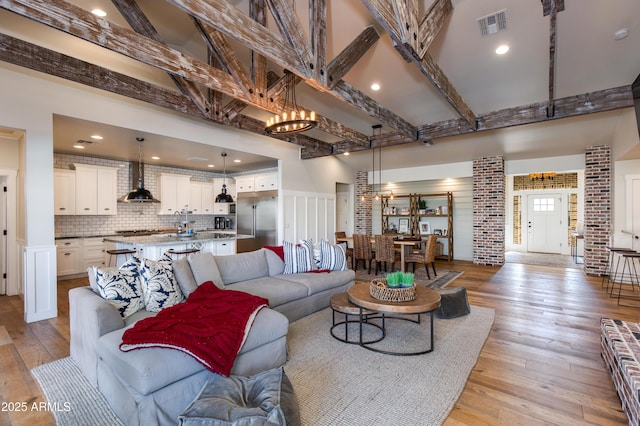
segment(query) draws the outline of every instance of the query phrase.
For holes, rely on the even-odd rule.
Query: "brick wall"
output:
[[[501,156],[473,159],[473,263],[481,265],[503,265],[505,261],[505,185],[504,162]]]
[[[608,255],[606,247],[609,243],[609,238],[611,231],[611,178],[612,174],[611,151],[610,146],[602,145],[587,148],[585,157],[584,228],[584,271],[590,275],[600,275],[605,272],[608,261]]]
[[[359,171],[356,173],[355,188],[355,220],[354,233],[370,235],[372,234],[372,193],[370,185],[368,185],[368,171]]]

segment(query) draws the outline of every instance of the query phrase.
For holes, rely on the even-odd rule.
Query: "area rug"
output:
[[[461,394],[493,324],[494,309],[472,306],[470,315],[448,320],[434,319],[435,340],[433,352],[417,356],[395,356],[376,353],[352,344],[342,343],[330,336],[331,310],[327,309],[292,323],[288,335],[290,360],[285,365],[285,370],[293,385],[299,404],[303,426],[412,425],[440,425],[447,417]],[[424,320],[420,325],[394,320],[387,321],[387,337],[381,342],[390,347],[408,349],[425,343],[424,331],[428,330],[428,320]],[[372,327],[364,331],[376,332]]]
[[[303,426],[340,425],[438,425],[444,421],[459,397],[489,333],[494,319],[494,309],[472,306],[470,315],[454,319],[435,319],[435,351],[425,355],[404,357],[379,354],[357,346],[340,342],[330,336],[331,310],[326,309],[291,323],[288,338],[290,359],[285,365],[285,370],[293,385],[299,404]],[[101,394],[89,384],[71,358],[64,358],[35,368],[31,370],[43,390],[48,402],[69,409],[54,412],[57,424],[62,426],[91,425],[122,425]],[[423,344],[429,323],[427,318],[419,325],[393,320],[387,322],[388,335],[381,343],[397,348]],[[375,332],[365,328],[365,333]]]
[[[577,261],[571,256],[567,255],[521,252],[509,251],[505,253],[505,262],[508,263],[527,264],[532,265],[558,267],[577,269],[584,269],[583,257],[579,257]]]
[[[38,382],[44,393],[47,402],[60,409],[52,410],[58,426],[118,426],[122,424],[100,392],[91,385],[83,375],[73,360],[67,357],[33,368],[31,372]]]
[[[440,289],[448,285],[464,273],[460,271],[436,268],[437,275],[434,276],[433,272],[430,268],[431,279],[427,277],[424,267],[416,269],[414,273],[415,281],[417,285],[422,285],[434,289]],[[357,269],[356,274],[355,281],[364,281],[369,282],[376,277],[384,277],[386,273],[380,272],[375,276],[373,269],[371,274],[368,274],[366,269]]]

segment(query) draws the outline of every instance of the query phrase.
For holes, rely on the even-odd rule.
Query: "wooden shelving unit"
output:
[[[424,237],[434,233],[436,229],[442,233],[438,237],[447,243],[442,258],[448,260],[453,260],[454,249],[453,242],[453,197],[451,192],[444,193],[424,194],[389,195],[381,196],[381,216],[382,224],[381,228],[383,233],[413,238]],[[424,210],[421,205],[422,200],[426,205]],[[428,223],[430,229],[425,229]]]

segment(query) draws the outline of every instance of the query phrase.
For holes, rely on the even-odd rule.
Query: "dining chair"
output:
[[[365,234],[353,234],[353,256],[354,270],[357,270],[358,262],[361,260],[365,262],[365,265],[368,265],[368,274],[372,273],[371,272],[371,263],[373,259],[373,252],[370,237]]]
[[[342,231],[336,231],[335,233],[336,243],[339,244],[344,244],[346,257],[347,259],[351,258],[351,266],[355,271],[354,267],[353,248],[349,248],[347,242],[342,242],[340,243],[336,240],[339,238],[346,238],[346,232]]]
[[[398,259],[398,253],[394,246],[393,236],[389,235],[375,235],[375,255],[374,259],[375,263],[375,275],[378,275],[379,266],[381,269],[381,265],[383,262],[386,273],[388,264],[391,264],[391,272],[393,272],[395,268],[395,263]]]
[[[413,270],[415,273],[415,263],[424,263],[426,272],[429,280],[431,279],[429,270],[428,266],[431,265],[433,270],[434,276],[437,276],[435,265],[435,260],[437,240],[438,237],[435,235],[430,235],[427,240],[425,250],[424,252],[417,252],[405,253],[405,264],[412,263],[413,265]]]

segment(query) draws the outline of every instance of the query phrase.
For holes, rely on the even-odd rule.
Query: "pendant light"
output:
[[[296,76],[288,70],[285,70],[285,94],[284,103],[281,114],[277,114],[268,120],[265,128],[265,132],[271,134],[281,134],[302,132],[311,129],[317,125],[316,115],[314,111],[309,111],[297,105],[295,94]]]
[[[145,189],[143,183],[143,176],[142,151],[142,143],[145,139],[142,137],[137,137],[138,145],[138,159],[137,182],[137,187],[124,196],[117,200],[120,202],[131,203],[158,203],[161,201],[154,198],[150,191]],[[132,167],[131,175],[133,178],[135,172]]]
[[[223,171],[224,175],[222,188],[220,194],[217,195],[215,201],[217,203],[233,203],[233,197],[227,193],[226,180],[226,161],[227,153],[222,151],[221,155],[223,159]]]

